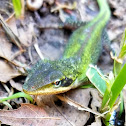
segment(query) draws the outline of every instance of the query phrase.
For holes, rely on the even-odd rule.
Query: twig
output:
[[[34,44],[34,48],[35,46],[36,51],[42,60],[44,60],[44,56],[42,54],[40,50],[37,42]]]
[[[65,102],[70,105],[76,107],[78,110],[90,112],[94,114],[99,116],[100,117],[104,117],[104,114],[102,114],[98,112],[96,112],[89,108],[85,106],[83,106],[79,104],[71,99],[65,96],[64,97],[60,95],[56,95],[60,100]]]
[[[18,38],[9,27],[3,19],[1,15],[0,16],[0,22],[3,28],[7,34],[10,38],[13,43],[17,45],[20,50],[23,51],[23,48],[22,48],[20,40]]]

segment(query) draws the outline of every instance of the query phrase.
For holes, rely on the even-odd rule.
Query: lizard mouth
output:
[[[48,84],[50,85],[46,85],[42,87],[32,91],[30,91],[23,89],[23,90],[26,94],[35,95],[52,95],[66,92],[72,88],[70,86],[66,87],[58,87],[58,88],[53,86],[52,84]]]

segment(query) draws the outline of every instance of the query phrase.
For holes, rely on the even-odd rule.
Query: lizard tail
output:
[[[107,22],[110,18],[111,12],[107,2],[107,0],[97,0],[100,10],[99,16],[99,18],[101,14],[101,16],[104,15],[105,15],[104,22],[106,20]]]

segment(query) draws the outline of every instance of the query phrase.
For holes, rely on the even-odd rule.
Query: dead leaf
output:
[[[0,57],[5,57],[9,59],[10,61],[11,59],[11,58],[14,54],[14,52],[12,50],[12,45],[8,40],[6,37],[4,32],[2,31],[0,31],[0,42],[1,40],[0,45]]]
[[[5,83],[11,79],[20,75],[22,74],[20,73],[15,69],[12,68],[8,63],[3,61],[4,60],[0,60],[0,81]]]
[[[3,21],[1,16],[1,23],[5,31],[13,42],[22,50],[22,45],[29,46],[29,45],[32,41],[32,36],[34,33],[34,25],[33,21],[29,21],[27,24],[26,20],[27,21],[26,19],[24,20],[17,21],[15,17],[13,15],[9,20],[8,19],[6,23],[4,20]],[[20,27],[16,28],[18,27],[16,25],[18,21]]]
[[[18,32],[16,24],[16,18],[13,16],[15,15],[11,16],[11,18],[8,18],[10,19],[6,21],[6,22],[11,30],[12,30],[15,35],[18,36]]]
[[[22,84],[20,83],[18,83],[11,79],[10,82],[10,84],[11,86],[19,91],[22,91]]]
[[[15,45],[19,47],[19,49],[23,51],[23,49],[20,43],[20,40],[19,39],[14,33],[4,20],[2,16],[0,14],[0,23],[2,26],[2,27],[5,31],[9,38]]]
[[[60,102],[56,99],[55,95],[53,96],[38,96],[37,103],[40,106],[44,104],[45,105],[44,107],[50,116],[57,116],[61,118],[61,120],[56,120],[56,125],[61,126],[77,126],[81,126],[85,125],[90,117],[90,113],[85,111],[82,111],[78,110],[77,106],[79,105],[79,107],[84,107],[82,106],[88,107],[90,99],[91,99],[90,92],[92,95],[92,101],[90,106],[92,107],[93,105],[92,111],[96,111],[96,108],[100,106],[101,104],[101,102],[98,91],[95,89],[92,88],[88,89],[77,89],[71,90],[65,93],[65,95],[66,97],[71,99],[70,102],[71,104],[71,100],[75,102],[72,102],[72,106],[62,101]],[[56,101],[55,104],[53,105],[52,101]],[[56,103],[57,101],[58,103],[57,105]]]
[[[92,101],[91,105],[92,109],[96,110],[98,110],[96,109],[101,107],[102,97],[101,99],[102,95],[100,98],[100,94],[97,89],[91,89],[90,91],[93,98]],[[95,107],[95,108],[94,109],[94,107]]]
[[[15,110],[1,110],[0,113],[0,120],[2,123],[3,124],[11,125],[16,126],[54,126],[55,124],[55,120],[60,118],[49,117],[43,108],[30,104],[21,104],[21,107]]]
[[[74,107],[69,105],[64,102],[58,103],[56,105],[52,103],[52,101],[59,102],[56,97],[55,95],[53,96],[38,96],[37,104],[39,104],[39,106],[43,106],[43,102],[45,104],[44,108],[45,108],[50,116],[57,116],[61,118],[61,120],[56,120],[56,125],[61,126],[82,126],[86,124],[88,119],[89,119],[90,115],[90,113],[85,111],[81,111]],[[70,90],[69,92],[65,93],[65,95],[78,103],[87,107],[89,103],[90,99],[90,90],[92,89],[76,89],[74,90]]]
[[[25,21],[28,21],[26,19],[18,21],[20,27],[17,28],[16,24],[16,20],[14,16],[8,21],[7,22],[7,23],[11,29],[18,38],[23,45],[28,46],[29,46],[29,45],[32,41],[32,36],[34,32],[34,25],[33,21],[29,21],[29,23]]]
[[[28,47],[29,46],[30,46],[33,41],[32,40],[34,33],[34,24],[31,20],[27,25],[28,26],[24,26],[26,25],[25,20],[23,23],[24,27],[27,27],[25,28],[19,28],[18,30],[19,36],[18,36],[22,44]]]
[[[68,97],[79,104],[83,106],[88,106],[90,99],[92,97],[92,99],[91,106],[94,111],[97,110],[92,107],[95,107],[96,108],[101,106],[101,102],[102,100],[99,95],[99,93],[96,89],[92,88],[88,88],[90,89],[75,89],[70,91],[66,93],[67,98]],[[92,95],[91,97],[90,94]]]
[[[94,114],[99,116],[103,116],[101,113],[94,111],[86,106],[81,106],[83,105],[79,104],[71,99],[67,97],[64,95],[65,96],[60,95],[56,95],[60,100],[65,102],[71,106],[73,106],[79,110],[84,111],[90,112]]]
[[[4,90],[3,92],[0,88],[0,98],[5,97],[9,96],[8,95],[8,92],[7,94]]]

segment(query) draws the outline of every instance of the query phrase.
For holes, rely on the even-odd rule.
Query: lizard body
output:
[[[89,64],[95,64],[97,61],[99,57],[102,47],[102,41],[104,37],[104,30],[107,23],[110,17],[110,11],[107,3],[106,0],[97,0],[100,10],[99,14],[91,21],[90,22],[74,31],[69,40],[63,55],[62,59],[56,60],[57,61],[44,60],[39,61],[33,68],[26,79],[25,83],[23,86],[23,91],[28,94],[37,95],[48,95],[62,93],[74,88],[75,88],[81,85],[81,83],[85,81],[86,79],[86,72],[88,68]]]

